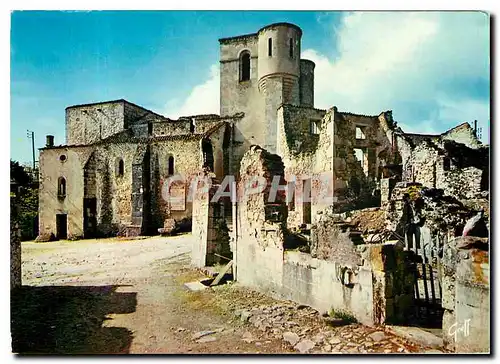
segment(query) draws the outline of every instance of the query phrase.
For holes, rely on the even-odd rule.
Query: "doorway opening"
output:
[[[59,239],[66,239],[67,237],[67,214],[56,214],[56,237]]]

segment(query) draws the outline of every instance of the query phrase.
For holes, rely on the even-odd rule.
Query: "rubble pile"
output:
[[[243,323],[249,324],[263,334],[257,336],[247,331],[241,338],[246,342],[257,342],[268,339],[281,339],[297,352],[302,353],[322,354],[373,353],[406,353],[419,351],[423,348],[418,348],[412,343],[381,328],[368,327],[357,323],[346,324],[345,319],[336,319],[307,306],[290,302],[284,302],[279,304],[265,305],[248,309],[238,309],[233,312]]]
[[[466,206],[459,200],[454,197],[445,195],[442,189],[432,189],[424,187],[419,183],[398,182],[392,193],[391,201],[387,206],[386,214],[387,228],[392,231],[395,231],[402,235],[406,224],[413,223],[421,226],[425,223],[432,231],[436,232],[441,231],[448,232],[455,236],[461,235],[464,226],[468,219],[476,214],[477,212]]]

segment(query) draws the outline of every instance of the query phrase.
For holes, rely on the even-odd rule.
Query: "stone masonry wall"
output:
[[[241,162],[240,179],[238,187],[239,199],[237,217],[238,225],[237,229],[236,260],[237,280],[241,283],[272,294],[277,292],[278,287],[280,286],[283,269],[283,249],[284,233],[283,222],[287,215],[281,217],[281,221],[269,221],[266,217],[266,206],[268,202],[268,197],[273,175],[283,176],[284,167],[279,157],[271,154],[259,147],[254,146],[246,153]],[[256,183],[258,177],[263,178],[265,182],[261,193],[249,193]],[[282,200],[277,205],[286,213],[284,201]]]
[[[488,246],[488,239],[471,237],[461,237],[451,241],[445,247],[443,257],[443,269],[442,288],[443,292],[442,305],[444,309],[443,320],[443,338],[446,346],[457,353],[490,353],[490,347],[490,274]]]
[[[123,130],[125,126],[124,123],[124,102],[114,102],[90,105],[86,106],[70,107],[66,109],[66,145],[83,145],[93,143]]]
[[[10,231],[10,290],[22,286],[22,268],[21,247],[21,243],[20,239],[21,233],[17,220],[17,207],[11,196],[11,208]]]
[[[48,234],[52,233],[56,236],[56,214],[68,214],[68,224],[67,229],[68,237],[78,237],[83,235],[83,209],[84,183],[83,168],[92,152],[92,147],[67,147],[63,148],[45,149],[40,151],[39,161],[40,169],[39,204],[39,234]],[[58,198],[58,179],[63,176],[66,180],[66,198]],[[64,162],[60,157],[65,156]]]
[[[284,169],[277,156],[270,154],[258,147],[253,147],[242,159],[240,194],[244,186],[253,186],[254,175],[265,178],[265,188],[261,193],[243,194],[246,198],[238,203],[238,234],[236,244],[236,264],[237,280],[242,284],[277,297],[296,301],[324,311],[332,309],[350,312],[361,322],[367,324],[376,324],[394,318],[396,312],[403,316],[410,305],[403,299],[412,294],[404,290],[405,285],[400,283],[400,273],[398,269],[402,266],[401,255],[396,252],[402,249],[397,245],[385,244],[357,247],[347,241],[333,241],[339,247],[344,247],[346,255],[332,254],[331,260],[314,258],[310,254],[284,250],[285,237],[288,233],[285,227],[286,215],[285,202],[280,200],[272,206],[266,204],[270,183],[274,175],[283,175]],[[266,210],[270,207],[281,212],[276,220],[270,220]],[[328,238],[322,234],[322,239]]]

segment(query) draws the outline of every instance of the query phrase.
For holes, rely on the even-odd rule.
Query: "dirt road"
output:
[[[215,311],[197,300],[200,295],[186,291],[182,284],[204,276],[189,267],[190,234],[168,238],[158,237],[128,241],[113,239],[80,241],[76,242],[22,243],[23,266],[23,288],[13,296],[13,348],[15,352],[79,353],[200,353],[287,352],[280,340],[273,340],[258,347],[251,343],[246,343],[233,334],[242,326],[229,312]],[[195,334],[205,330],[217,330],[216,339],[192,339]]]
[[[81,354],[146,354],[245,353],[399,353],[420,352],[428,350],[390,334],[382,328],[370,328],[356,323],[340,327],[329,327],[317,311],[289,302],[276,300],[232,283],[197,292],[188,291],[183,284],[200,279],[205,276],[190,266],[191,234],[172,237],[155,237],[139,240],[86,240],[74,242],[22,243],[23,287],[12,295],[12,321],[13,351],[19,353]]]

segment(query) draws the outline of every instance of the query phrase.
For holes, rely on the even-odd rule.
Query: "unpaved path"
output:
[[[182,284],[205,277],[190,266],[191,234],[172,237],[155,237],[139,240],[104,239],[72,242],[22,243],[23,288],[12,295],[12,320],[13,351],[23,353],[51,353],[55,354],[168,353],[297,353],[292,344],[283,340],[283,334],[295,333],[307,345],[315,344],[310,353],[397,353],[420,352],[427,350],[388,333],[382,328],[370,328],[357,324],[330,328],[316,311],[288,302],[278,301],[234,284],[227,284],[198,292],[188,291]],[[234,315],[235,311],[244,311],[245,321]],[[198,338],[193,337],[203,331],[212,331],[209,335]]]
[[[191,281],[204,276],[189,267],[189,255],[191,247],[190,234],[173,237],[155,237],[142,240],[121,240],[115,239],[41,243],[22,243],[23,271],[23,288],[13,296],[13,347],[15,352],[74,353],[271,353],[288,352],[281,340],[272,340],[259,347],[252,343],[246,343],[236,333],[242,325],[229,313],[216,311],[193,299],[183,286],[184,282]],[[191,337],[197,332],[217,329],[222,331],[198,342]]]

